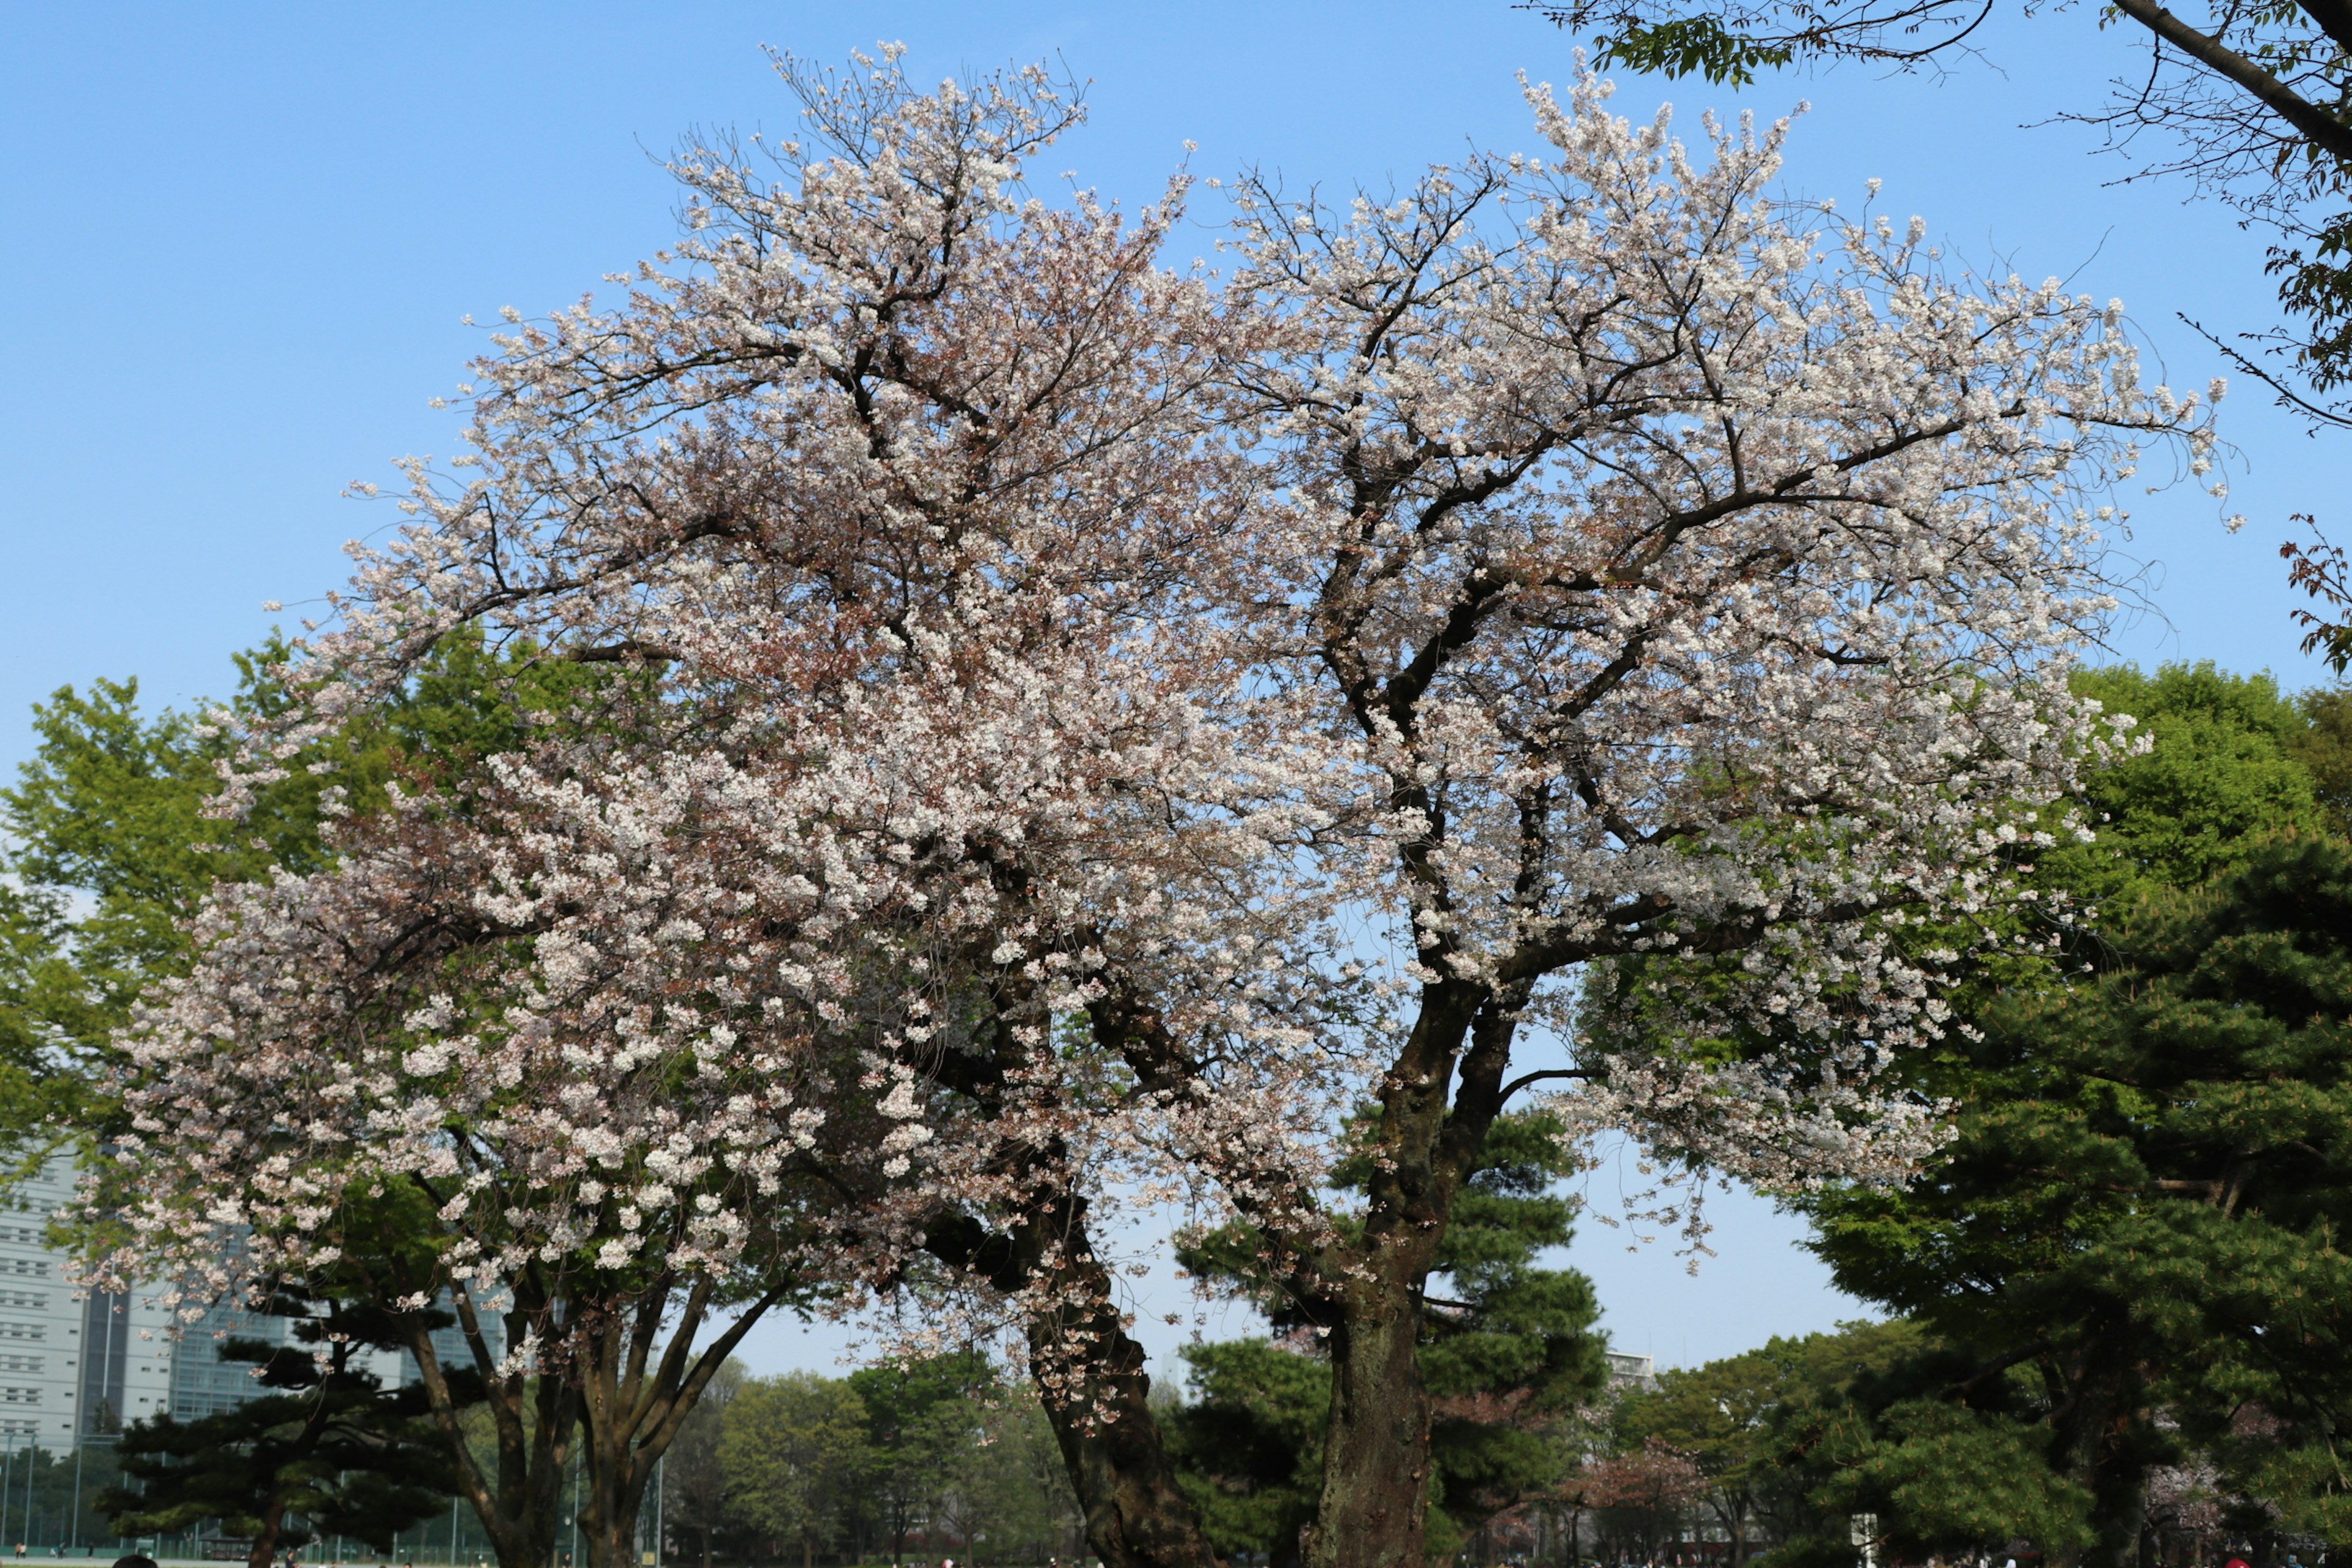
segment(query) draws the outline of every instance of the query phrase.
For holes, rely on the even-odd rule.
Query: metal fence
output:
[[[248,1543],[203,1531],[183,1535],[129,1538],[118,1535],[99,1505],[100,1497],[122,1482],[111,1436],[88,1436],[68,1446],[46,1445],[30,1436],[0,1433],[0,1565],[77,1560],[108,1561],[137,1549],[165,1562],[245,1561]],[[497,1561],[488,1538],[471,1508],[453,1496],[446,1514],[424,1521],[399,1534],[388,1553],[361,1541],[324,1536],[299,1550],[304,1564],[343,1564],[350,1568],[490,1568]],[[557,1548],[558,1568],[583,1562],[577,1526],[579,1479],[576,1468],[566,1483]],[[658,1477],[648,1489],[637,1528],[640,1561],[658,1561],[661,1484]]]

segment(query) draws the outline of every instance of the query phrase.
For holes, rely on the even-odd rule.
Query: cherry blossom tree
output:
[[[302,713],[250,738],[224,812],[461,630],[619,670],[529,745],[344,831],[336,866],[215,898],[195,973],[153,995],[134,1033],[115,1184],[131,1234],[102,1275],[181,1278],[246,1226],[257,1265],[294,1270],[336,1256],[339,1215],[386,1186],[430,1194],[433,1278],[465,1300],[529,1302],[499,1370],[578,1391],[607,1568],[618,1568],[625,1510],[724,1343],[693,1349],[718,1304],[922,1297],[954,1331],[1017,1331],[1106,1563],[1211,1562],[1160,1449],[1103,1226],[1122,1203],[1181,1200],[1251,1235],[1334,1366],[1315,1564],[1420,1562],[1430,1414],[1413,1353],[1424,1279],[1496,1115],[1531,1094],[1575,1130],[1627,1129],[1669,1159],[1776,1186],[1899,1174],[1937,1136],[1935,1110],[1876,1093],[1875,1065],[1938,1032],[1956,932],[1997,915],[2082,758],[2119,742],[2063,678],[2116,603],[2101,572],[2102,496],[2157,442],[2209,468],[2202,399],[2142,385],[2117,315],[2055,285],[1951,274],[1909,229],[1772,201],[1782,128],[1708,126],[1702,149],[1605,112],[1605,84],[1528,91],[1548,153],[1476,158],[1334,212],[1250,178],[1235,187],[1230,274],[1166,268],[1188,184],[1129,217],[1085,193],[1050,203],[1020,176],[1078,116],[1075,95],[1039,71],[919,92],[887,53],[840,77],[782,62],[810,119],[806,142],[690,149],[685,238],[594,300],[504,332],[478,368],[466,450],[444,471],[412,464],[408,526],[359,571],[301,662]],[[1561,1050],[1580,973],[1622,957],[1738,955],[1671,999],[1691,1047]],[[1343,1208],[1327,1180],[1343,1143],[1371,1173]],[[1723,1046],[1761,1017],[1769,1047]]]

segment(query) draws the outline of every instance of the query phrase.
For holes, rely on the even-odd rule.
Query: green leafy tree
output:
[[[1853,1562],[1852,1520],[1858,1515],[1876,1518],[1881,1554],[1896,1562],[1963,1559],[2023,1535],[2048,1552],[2069,1553],[2088,1542],[2089,1494],[2057,1472],[2050,1461],[2051,1433],[2036,1380],[2012,1369],[1983,1378],[1966,1352],[1941,1342],[1915,1322],[1846,1325],[1836,1334],[1771,1342],[1760,1358],[1781,1370],[1782,1385],[1763,1423],[1773,1468],[1763,1479],[1776,1518],[1776,1565],[1844,1568]]]
[[[0,801],[0,1146],[15,1146],[26,1171],[57,1147],[113,1131],[116,1115],[100,1085],[113,1055],[111,1037],[145,985],[184,969],[190,955],[184,923],[215,882],[317,869],[331,853],[321,831],[332,812],[379,810],[395,781],[415,788],[520,743],[534,721],[562,713],[586,683],[623,677],[568,663],[537,661],[527,647],[493,654],[476,637],[447,638],[400,696],[289,763],[284,780],[261,788],[253,812],[236,824],[208,818],[205,809],[242,731],[289,706],[287,648],[276,641],[236,657],[238,687],[226,702],[143,714],[136,679],[64,688],[33,710],[35,750]]]
[[[870,1458],[865,1474],[869,1511],[880,1535],[889,1540],[893,1564],[902,1562],[908,1537],[928,1523],[940,1503],[954,1450],[963,1439],[964,1405],[996,1396],[1000,1381],[985,1355],[974,1351],[857,1370],[845,1380],[866,1410],[866,1441]]]
[[[1182,1486],[1199,1513],[1206,1537],[1219,1553],[1258,1553],[1276,1568],[1299,1562],[1299,1531],[1312,1521],[1320,1482],[1321,1448],[1330,1395],[1329,1366],[1296,1333],[1284,1343],[1245,1341],[1186,1345],[1181,1352],[1188,1367],[1191,1400],[1163,1416],[1163,1432]]]
[[[1983,1014],[1971,1092],[1948,1153],[1925,1179],[1900,1192],[1843,1192],[1814,1204],[1823,1251],[1843,1288],[1919,1315],[1995,1368],[2032,1364],[2047,1384],[2053,1463],[2095,1495],[2102,1553],[2120,1564],[2137,1551],[2148,1471],[2194,1444],[2221,1458],[2241,1495],[2262,1499],[2284,1527],[2335,1532],[2352,1523],[2332,1446],[2352,1411],[2352,1358],[2346,1351],[2352,1269],[2336,1248],[2352,1209],[2352,1038],[2343,1023],[2352,998],[2352,852],[2332,839],[2304,836],[2262,844],[2213,889],[2162,896],[2108,934],[2113,952],[2081,987],[2008,999]]]
[[[857,1482],[874,1468],[866,1436],[868,1411],[849,1383],[802,1372],[746,1381],[727,1405],[719,1453],[730,1506],[770,1535],[798,1544],[804,1566],[845,1531]]]
[[[209,1522],[249,1542],[248,1568],[268,1568],[278,1552],[324,1535],[351,1536],[389,1552],[399,1531],[443,1509],[455,1485],[449,1448],[430,1420],[421,1388],[386,1389],[363,1362],[398,1346],[398,1331],[373,1301],[325,1299],[289,1288],[268,1299],[267,1312],[292,1321],[290,1343],[234,1339],[220,1348],[222,1360],[252,1363],[267,1394],[227,1411],[186,1423],[164,1415],[127,1427],[115,1446],[121,1474],[139,1487],[110,1489],[99,1503],[119,1534],[178,1533]]]
[[[1055,1439],[1034,1385],[1008,1383],[992,1396],[963,1405],[942,1405],[929,1417],[938,1425],[943,1488],[933,1515],[934,1534],[945,1533],[961,1546],[957,1558],[973,1564],[1036,1562],[1068,1550],[1070,1536],[1081,1524]]]
[[[1645,1551],[1679,1509],[1712,1510],[1743,1562],[1754,1532],[1770,1535],[1774,1568],[1851,1568],[1853,1516],[1876,1516],[1883,1555],[1895,1562],[1961,1559],[2022,1535],[2063,1551],[2083,1543],[2089,1497],[2053,1469],[2033,1379],[2014,1373],[1958,1399],[1950,1384],[1974,1370],[1968,1357],[1910,1321],[1846,1324],[1834,1333],[1775,1339],[1752,1352],[1661,1376],[1657,1389],[1622,1398],[1611,1423],[1617,1449],[1581,1494]]]
[[[2100,1557],[2121,1563],[2137,1552],[2147,1474],[2179,1453],[2166,1402],[2186,1397],[2171,1369],[2210,1363],[2200,1336],[2242,1340],[2247,1329],[2157,1310],[2171,1282],[2153,1270],[2159,1251],[2209,1280],[2232,1275],[2234,1238],[2227,1228],[2179,1229],[2198,1208],[2179,1148],[2162,1131],[2171,1114],[2251,1092],[2244,1084],[2274,1081],[2290,1102],[2324,1091],[2332,1068],[2317,1056],[2300,1058],[2293,1070],[2320,1075],[2286,1083],[2277,1059],[2207,1064],[2241,1086],[2224,1089],[2190,1068],[2187,1050],[2137,1009],[2168,985],[2182,922],[2255,917],[2222,914],[2288,857],[2314,877],[2327,854],[2326,811],[2304,759],[2314,754],[2313,724],[2269,679],[2173,665],[2148,676],[2126,668],[2079,677],[2091,694],[2141,719],[2150,748],[2091,777],[2084,801],[2099,840],[2045,855],[2041,875],[2090,918],[2057,943],[2071,977],[2048,970],[2011,972],[1972,992],[1945,1047],[1912,1067],[1920,1088],[1958,1106],[1957,1138],[1926,1176],[1904,1188],[1834,1191],[1805,1201],[1820,1229],[1819,1247],[1846,1289],[1920,1319],[1977,1361],[1937,1396],[1976,1409],[2007,1395],[2006,1369],[2029,1368],[2042,1388],[2021,1414],[2041,1428],[2054,1473],[2088,1496]],[[1926,1422],[1917,1441],[1958,1439]],[[2283,941],[2332,942],[2319,926]],[[2143,1232],[2153,1224],[2172,1239],[2157,1249]],[[2232,995],[2228,1005],[2252,1018],[2252,995]],[[2304,912],[2324,921],[2324,900]]]
[[[2077,1548],[2087,1539],[2083,1519],[2088,1497],[2049,1466],[2045,1432],[2032,1425],[1933,1395],[1901,1400],[1857,1415],[1844,1446],[1829,1453],[1838,1467],[1813,1495],[1833,1515],[1874,1517],[1880,1521],[1879,1544],[1884,1554],[1897,1562],[1948,1561],[2022,1536],[2062,1552]],[[1851,1561],[1851,1536],[1844,1542],[1817,1540],[1814,1556],[1824,1564]]]
[[[86,692],[66,688],[34,710],[35,753],[0,796],[0,1116],[1,1184],[63,1148],[84,1152],[128,1130],[104,1084],[119,1059],[112,1038],[144,987],[184,971],[192,957],[184,922],[215,883],[317,869],[334,853],[327,826],[342,814],[363,818],[382,808],[394,785],[415,791],[463,776],[485,757],[516,749],[549,726],[579,726],[595,688],[646,679],[645,672],[541,658],[528,644],[492,649],[467,633],[442,640],[403,689],[288,761],[281,780],[261,787],[251,813],[233,825],[205,815],[221,764],[250,728],[286,710],[304,673],[277,641],[237,658],[240,680],[233,697],[192,713],[141,710],[137,681],[95,681]],[[462,1470],[488,1469],[481,1484],[465,1489],[504,1558],[538,1565],[546,1560],[578,1410],[558,1384],[517,1374],[493,1384],[497,1456],[476,1468],[461,1427],[470,1371],[457,1377],[436,1420]],[[416,1239],[435,1222],[413,1194],[346,1194],[338,1217],[345,1283],[369,1287],[378,1306],[434,1296],[447,1285]],[[106,1226],[71,1239],[89,1252],[103,1249]]]
[[[2338,686],[2305,691],[2296,701],[2306,727],[2290,738],[2290,750],[2305,769],[2326,830],[2337,837],[2352,838],[2352,688]]]
[[[1611,1425],[1623,1450],[1656,1442],[1689,1458],[1708,1484],[1705,1505],[1724,1531],[1734,1563],[1745,1563],[1760,1492],[1776,1473],[1776,1458],[1767,1426],[1782,1394],[1788,1368],[1769,1349],[1660,1374],[1656,1390],[1631,1394],[1619,1402]]]
[[[2177,1073],[2191,1058],[2151,1021],[2120,1022],[2156,994],[2183,921],[2252,918],[2215,912],[2253,896],[2252,869],[2289,856],[2326,858],[2327,811],[2306,760],[2317,754],[2309,701],[2298,707],[2266,677],[2233,677],[2204,665],[2078,672],[2078,689],[2137,718],[2148,746],[2088,776],[2080,805],[2097,838],[2021,846],[2019,858],[2053,911],[2042,924],[2018,921],[2011,955],[1985,963],[1954,994],[1957,1019],[1940,1045],[1894,1063],[1918,1092],[1954,1106],[1957,1138],[1916,1183],[1798,1194],[1843,1289],[1922,1321],[1951,1364],[1874,1382],[1808,1451],[1841,1454],[1838,1484],[1914,1532],[1901,1539],[1922,1551],[1939,1549],[1985,1523],[1960,1496],[1929,1497],[1937,1478],[1969,1472],[2018,1519],[2036,1518],[2053,1547],[2072,1552],[2087,1519],[2104,1559],[2119,1563],[2136,1552],[2147,1476],[2181,1452],[2166,1402],[2187,1397],[2167,1368],[2204,1363],[2199,1335],[2248,1335],[2250,1327],[2183,1318],[2161,1329],[2168,1289],[2144,1227],[2164,1215],[2168,1255],[2206,1280],[2232,1278],[2237,1230],[2202,1230],[2189,1256],[2176,1217],[2198,1210],[2195,1162],[2158,1131],[2174,1110],[2214,1107],[2275,1080],[2283,1104],[2330,1090],[2324,1055],[2214,1064],[2231,1087]],[[1661,982],[1706,984],[1707,961],[1658,960],[1619,965],[1595,977],[1594,1039],[1673,1026]],[[2281,942],[2328,943],[2321,876],[2308,902],[2269,903]],[[1768,1019],[1722,1050],[1770,1049]],[[2293,906],[2321,924],[2288,936]],[[2218,954],[2220,927],[2194,939]],[[1830,1498],[1825,1471],[1806,1495]],[[1849,1552],[1841,1531],[1822,1551]]]

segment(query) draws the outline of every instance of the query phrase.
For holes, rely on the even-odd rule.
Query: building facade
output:
[[[121,1424],[170,1409],[173,1395],[174,1349],[164,1333],[169,1318],[153,1305],[110,1293],[80,1291],[65,1279],[66,1257],[45,1244],[46,1226],[74,1189],[71,1163],[57,1159],[19,1187],[0,1213],[0,1436],[47,1446],[119,1429]]]
[[[48,1447],[119,1431],[123,1425],[165,1413],[187,1422],[232,1409],[268,1392],[256,1378],[253,1363],[222,1360],[220,1348],[232,1338],[283,1344],[289,1337],[289,1322],[231,1302],[219,1303],[175,1336],[170,1314],[140,1293],[85,1292],[66,1280],[67,1256],[46,1244],[46,1226],[76,1190],[72,1162],[57,1158],[20,1186],[0,1211],[0,1446]],[[415,1377],[414,1361],[404,1353],[378,1352],[372,1370],[388,1387],[404,1384]],[[454,1329],[436,1334],[436,1352],[463,1363],[471,1358]]]

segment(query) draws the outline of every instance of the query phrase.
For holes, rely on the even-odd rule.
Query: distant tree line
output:
[[[1083,1526],[1055,1438],[1033,1388],[1001,1376],[984,1355],[967,1353],[860,1370],[837,1379],[803,1372],[750,1378],[730,1363],[693,1412],[667,1456],[662,1508],[671,1560],[686,1568],[715,1568],[715,1564],[931,1560],[951,1555],[960,1564],[1035,1563],[1083,1555]]]

